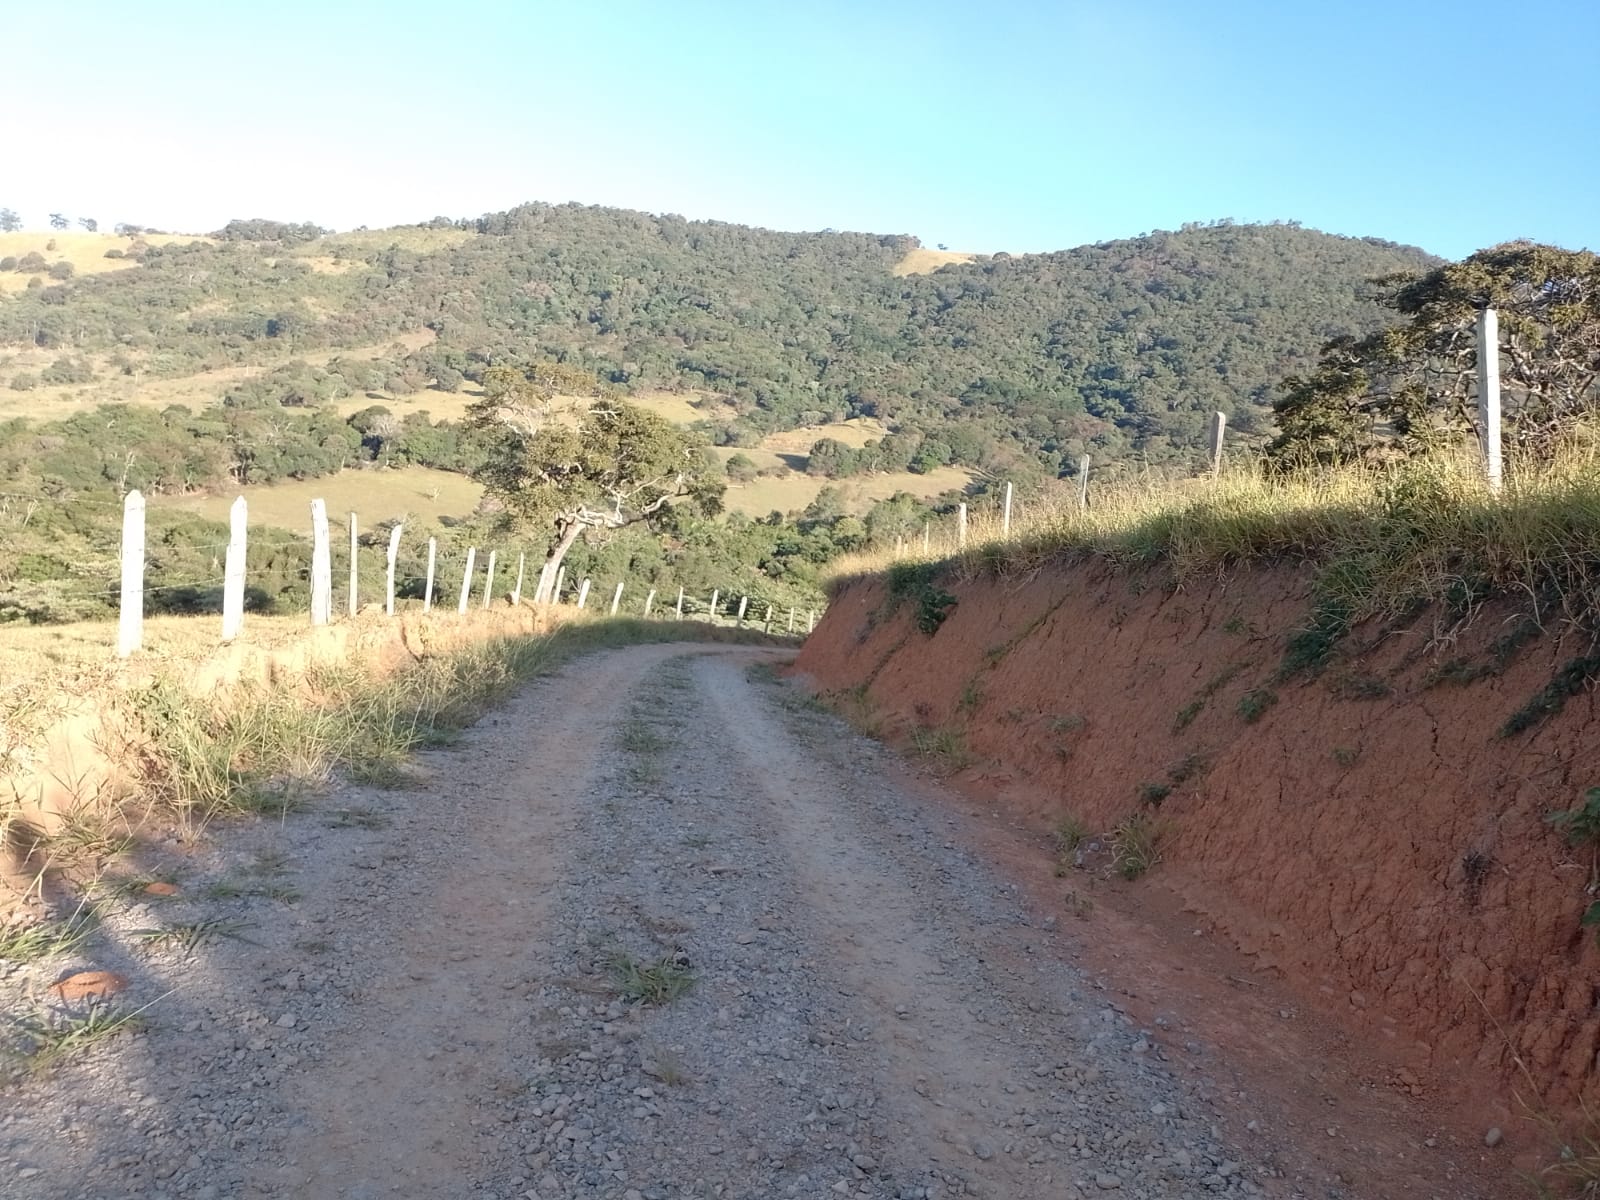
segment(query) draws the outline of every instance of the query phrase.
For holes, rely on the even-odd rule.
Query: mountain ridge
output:
[[[995,468],[1068,472],[1077,456],[1180,465],[1198,455],[1210,411],[1221,408],[1243,438],[1264,433],[1272,391],[1283,375],[1306,367],[1327,337],[1373,330],[1388,320],[1367,285],[1373,276],[1422,270],[1440,261],[1413,246],[1304,229],[1296,224],[1207,223],[1044,253],[980,255],[921,274],[894,273],[922,244],[909,234],[794,233],[597,206],[531,204],[476,219],[332,234],[266,221],[234,222],[202,242],[127,245],[142,269],[51,279],[43,272],[0,300],[1,384],[34,367],[82,384],[115,372],[169,378],[244,363],[286,376],[276,396],[270,386],[232,402],[305,402],[304,376],[323,373],[322,392],[354,394],[373,387],[454,389],[492,363],[554,356],[578,361],[625,389],[691,388],[727,397],[733,414],[711,431],[723,445],[751,445],[767,433],[874,415],[905,435],[890,457]],[[340,364],[285,370],[306,353],[373,346],[423,328],[437,335],[429,346],[340,375]]]

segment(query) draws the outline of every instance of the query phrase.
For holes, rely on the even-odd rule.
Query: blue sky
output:
[[[844,228],[903,234],[972,251],[1055,249],[1208,219],[1294,219],[1316,228],[1414,243],[1452,258],[1515,236],[1596,248],[1600,185],[1600,90],[1592,84],[1600,5],[1582,0],[1351,2],[899,3],[571,0],[561,3],[280,2],[272,5],[81,0],[68,6],[10,4],[0,22],[0,108],[8,134],[0,151],[0,201],[39,226],[50,211],[198,232],[244,215],[314,221],[339,228],[481,214],[528,200],[602,203],[794,229]]]

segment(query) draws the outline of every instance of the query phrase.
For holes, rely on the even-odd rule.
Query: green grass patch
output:
[[[100,914],[99,905],[84,903],[66,917],[0,928],[0,960],[23,963],[35,962],[54,955],[71,953],[81,948],[98,925]]]
[[[1509,738],[1531,729],[1562,710],[1568,699],[1580,693],[1594,680],[1600,677],[1600,654],[1571,658],[1559,668],[1550,682],[1507,719],[1500,730],[1500,737]]]
[[[1143,783],[1138,789],[1138,794],[1141,801],[1146,804],[1158,807],[1171,793],[1173,789],[1171,785],[1163,783]]]
[[[1266,688],[1257,688],[1246,691],[1236,706],[1236,713],[1247,723],[1255,723],[1278,699],[1277,694]]]
[[[1207,699],[1202,697],[1193,700],[1181,708],[1175,716],[1172,729],[1175,734],[1187,728],[1205,707]]]
[[[630,1002],[663,1005],[686,994],[694,985],[695,977],[681,951],[646,962],[624,952],[618,952],[611,961],[612,974],[619,994]]]
[[[142,1010],[125,1013],[107,1002],[92,1001],[82,1008],[69,1011],[45,1010],[15,1020],[6,1056],[28,1071],[43,1071],[66,1059],[82,1053],[119,1035],[135,1031],[143,1026]]]

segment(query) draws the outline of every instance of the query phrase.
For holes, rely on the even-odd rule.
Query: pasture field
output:
[[[134,259],[105,257],[106,251],[114,248],[124,250],[136,239],[112,234],[63,231],[31,231],[0,232],[0,258],[11,256],[21,257],[37,252],[51,265],[64,261],[70,263],[77,275],[99,274],[128,269],[138,265]],[[150,246],[211,240],[197,235],[177,234],[146,234],[139,237]],[[12,271],[0,272],[0,292],[19,292],[25,289],[33,275]],[[46,248],[53,241],[57,247],[53,250]]]
[[[762,477],[744,485],[730,485],[723,499],[727,510],[761,518],[773,511],[788,512],[802,510],[810,504],[824,487],[833,486],[841,491],[845,511],[863,514],[873,503],[903,491],[924,499],[964,486],[971,480],[970,472],[957,468],[943,467],[925,474],[901,472],[836,480],[796,473],[781,477]]]
[[[852,448],[860,448],[868,442],[881,439],[888,432],[882,423],[872,418],[852,418],[847,420],[770,434],[761,441],[760,448],[780,453],[806,455],[817,440],[832,439]]]
[[[402,468],[347,470],[334,475],[244,489],[251,526],[270,526],[310,534],[310,501],[320,497],[327,502],[330,520],[338,524],[349,511],[357,512],[363,530],[382,522],[397,519],[435,521],[445,517],[465,517],[473,511],[482,495],[482,487],[463,475],[416,466]],[[176,497],[151,496],[150,505],[189,511],[214,520],[225,521],[236,492],[218,494]]]
[[[907,253],[892,270],[892,274],[897,277],[929,273],[952,263],[965,263],[974,261],[975,255],[968,253],[922,248],[918,248]]]
[[[219,368],[171,378],[120,374],[101,356],[86,356],[100,377],[86,384],[42,385],[23,392],[0,387],[0,416],[45,420],[64,418],[80,410],[108,403],[138,404],[161,409],[176,404],[195,410],[217,402],[230,389],[294,360],[323,368],[336,357],[351,361],[369,361],[391,353],[401,357],[429,345],[437,335],[425,329],[403,333],[385,342],[356,347],[318,350],[268,362]],[[59,355],[43,349],[0,354],[0,374],[42,370]],[[471,401],[471,396],[458,400],[451,394],[425,390],[403,398],[422,400],[437,396],[438,404],[419,403],[415,407],[429,409],[438,418],[455,415]],[[337,410],[346,415],[375,403],[390,403],[399,398],[377,391],[356,394],[335,402]]]

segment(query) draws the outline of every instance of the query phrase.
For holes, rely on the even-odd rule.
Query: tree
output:
[[[0,232],[14,232],[22,229],[22,222],[19,216],[14,210],[7,208],[0,208]]]
[[[755,479],[760,472],[756,462],[742,452],[734,454],[728,458],[724,465],[725,472],[730,479],[739,483],[747,483]]]
[[[96,233],[98,230],[98,223],[96,219],[92,218],[79,218],[78,223],[84,230],[90,233]]]
[[[1537,455],[1549,455],[1579,420],[1600,413],[1600,257],[1521,240],[1493,247],[1417,276],[1391,276],[1379,282],[1386,288],[1385,303],[1408,320],[1363,338],[1341,337],[1327,343],[1313,372],[1287,377],[1273,408],[1281,432],[1267,450],[1279,464],[1345,462],[1387,454],[1419,454],[1476,432],[1476,321],[1486,306],[1499,312],[1503,421],[1509,441]]]
[[[723,483],[710,468],[703,439],[648,412],[619,400],[591,375],[559,363],[544,362],[526,368],[492,367],[483,373],[484,398],[468,408],[469,420],[488,440],[486,460],[473,474],[511,524],[549,529],[548,550],[534,593],[535,602],[548,602],[563,558],[582,534],[598,535],[658,520],[680,499],[706,516],[720,511]]]
[[[49,222],[52,229],[61,230],[67,229],[70,223],[67,217],[60,213],[53,213],[49,215]]]

